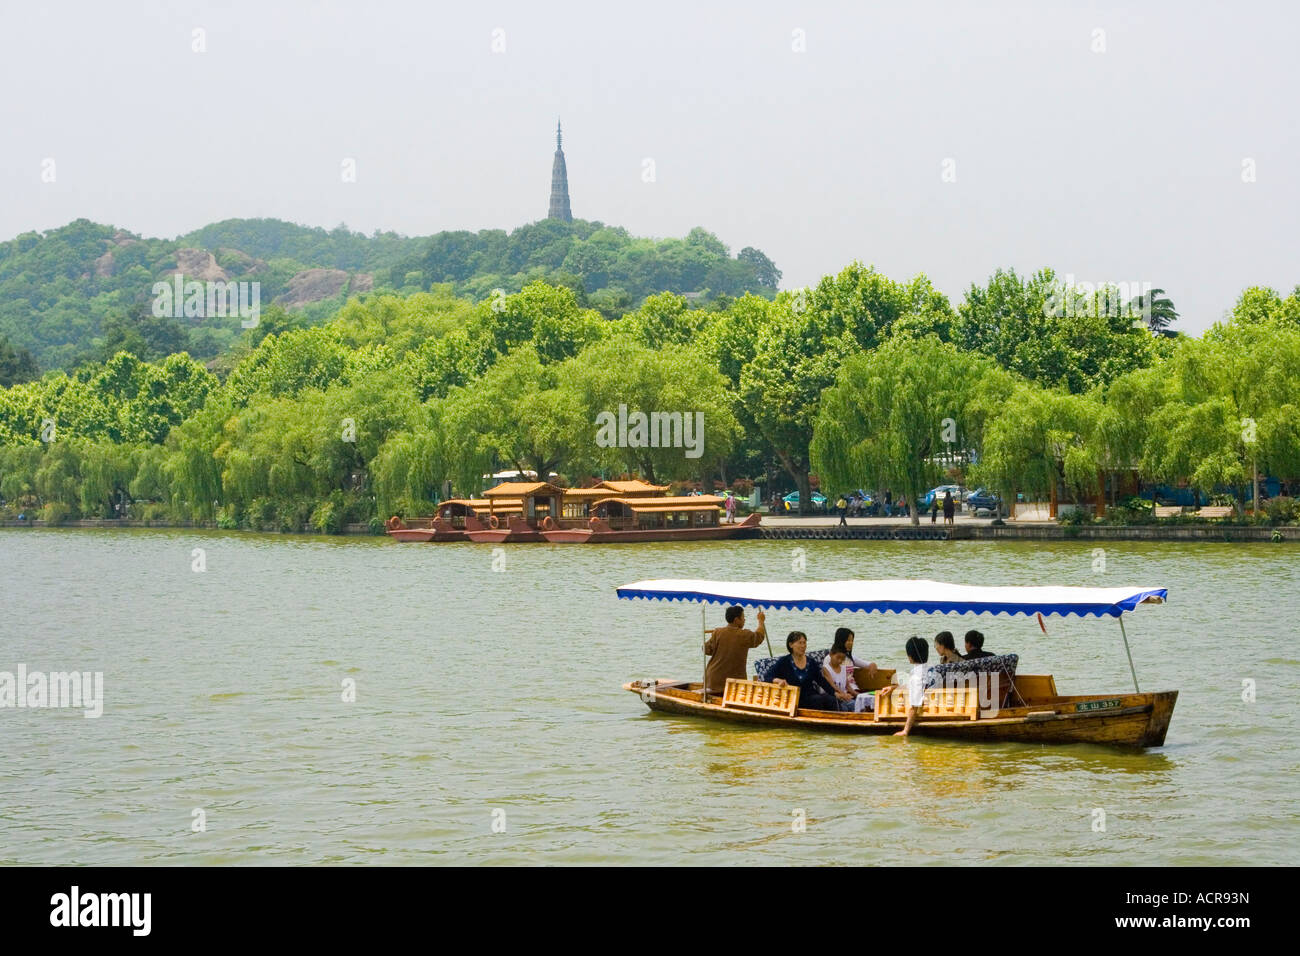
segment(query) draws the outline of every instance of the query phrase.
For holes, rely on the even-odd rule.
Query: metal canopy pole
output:
[[[1119,616],[1119,621],[1130,668],[1136,693],[1140,693],[1140,689],[1138,683],[1129,645],[1127,641],[1126,632],[1124,627],[1122,613]]]

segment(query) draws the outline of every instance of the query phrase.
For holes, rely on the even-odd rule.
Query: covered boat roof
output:
[[[634,512],[704,511],[717,509],[725,504],[725,499],[714,496],[681,496],[679,497],[611,497],[604,499],[599,503],[617,502]]]
[[[564,497],[567,499],[601,499],[617,497],[618,493],[605,487],[595,487],[593,488],[580,488],[582,489],[568,488],[564,489]]]
[[[615,492],[621,495],[652,494],[659,494],[668,490],[669,485],[654,485],[638,479],[622,481],[605,480],[600,483],[601,487]]]
[[[1143,603],[1161,603],[1167,598],[1167,589],[1154,587],[1120,587],[1108,588],[1045,586],[1020,587],[974,586],[923,580],[856,580],[825,582],[731,582],[700,580],[665,579],[640,581],[616,589],[620,598],[699,602],[800,610],[901,613],[964,613],[1069,615],[1117,617]]]
[[[563,489],[546,482],[504,482],[484,492],[485,498],[493,499],[502,498],[520,498],[539,495],[557,495],[563,493]]]
[[[439,503],[439,508],[448,505],[461,505],[473,510],[487,510],[491,508],[497,510],[508,510],[512,508],[522,511],[522,499],[500,499],[490,500],[486,498],[480,499],[449,499]]]

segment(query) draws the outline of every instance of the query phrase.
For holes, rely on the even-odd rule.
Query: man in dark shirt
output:
[[[963,659],[976,659],[995,656],[994,654],[983,650],[984,639],[984,635],[977,630],[969,630],[965,636],[965,643],[966,653]]]
[[[730,606],[725,613],[727,625],[712,630],[704,646],[704,653],[709,656],[705,676],[708,694],[724,694],[727,678],[746,679],[748,650],[759,646],[766,639],[765,616],[762,610],[757,611],[758,629],[754,631],[744,629],[744,610],[739,606]]]

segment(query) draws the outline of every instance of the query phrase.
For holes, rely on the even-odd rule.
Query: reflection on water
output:
[[[788,580],[792,548],[778,541],[614,547],[508,547],[504,572],[492,571],[491,549],[465,545],[396,546],[384,540],[292,538],[211,533],[0,530],[0,668],[104,670],[104,717],[51,710],[0,710],[7,756],[0,770],[0,863],[601,863],[753,863],[1243,864],[1300,862],[1291,781],[1300,758],[1289,705],[1300,687],[1289,624],[1300,610],[1297,564],[1287,552],[1259,545],[1107,544],[1107,574],[1094,575],[1091,543],[802,542],[809,578],[920,577],[969,583],[1154,584],[1170,588],[1170,604],[1132,614],[1128,632],[1142,688],[1181,691],[1165,748],[1154,751],[813,734],[654,715],[620,684],[638,676],[700,678],[700,609],[695,605],[616,601],[615,586],[653,576]],[[1018,652],[1025,673],[1054,674],[1063,694],[1125,690],[1131,681],[1119,632],[1108,622],[1050,619],[1046,636],[1033,620],[769,613],[774,642],[799,627],[821,648],[841,623],[857,631],[856,652],[901,669],[905,637],[980,626],[992,650]],[[192,548],[205,548],[208,571],[191,571]],[[193,809],[206,811],[207,831],[191,830]],[[1256,681],[1256,700],[1242,699],[1243,679]],[[707,624],[721,623],[721,608],[708,608]]]

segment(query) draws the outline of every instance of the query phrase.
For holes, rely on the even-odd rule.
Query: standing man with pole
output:
[[[764,612],[760,609],[757,613],[758,626],[756,631],[744,629],[745,617],[743,608],[736,604],[725,611],[726,625],[712,630],[704,644],[704,652],[708,659],[705,670],[705,694],[724,694],[727,678],[746,679],[748,650],[757,647],[767,639]]]

